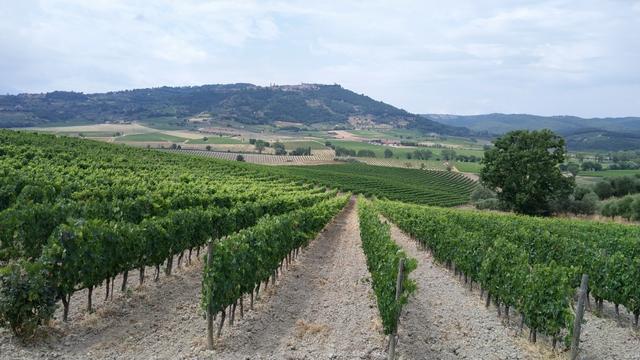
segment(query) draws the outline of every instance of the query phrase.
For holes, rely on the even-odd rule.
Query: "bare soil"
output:
[[[492,305],[487,309],[476,284],[473,291],[451,271],[440,265],[435,263],[429,251],[418,248],[416,241],[391,224],[392,237],[409,255],[418,261],[418,268],[409,276],[417,281],[418,291],[406,306],[401,317],[399,329],[400,338],[398,347],[401,358],[406,359],[567,359],[567,353],[564,349],[553,351],[550,339],[539,336],[536,344],[528,342],[526,326],[523,334],[519,332],[518,315],[512,313],[510,319],[497,316],[497,309]],[[631,325],[631,318],[626,314],[621,317],[622,325],[617,325],[612,304],[605,304],[604,313],[599,317],[590,311],[585,312],[585,323],[582,327],[582,332],[579,359],[640,359],[640,335]]]
[[[262,289],[253,310],[248,310],[250,302],[246,298],[244,319],[236,310],[236,320],[233,326],[225,325],[222,337],[216,340],[214,351],[205,350],[206,324],[199,306],[202,268],[201,261],[195,260],[191,266],[174,269],[174,274],[155,283],[148,278],[143,287],[121,294],[119,290],[120,278],[116,279],[116,295],[112,301],[103,302],[104,288],[95,289],[94,296],[95,314],[84,314],[86,290],[73,296],[70,322],[66,324],[56,320],[34,340],[24,345],[5,330],[0,330],[0,358],[5,359],[205,359],[384,359],[385,343],[369,275],[361,248],[357,215],[352,201],[299,256],[273,287],[271,283],[266,290]],[[129,282],[137,284],[137,272],[129,276]],[[147,269],[147,276],[151,277],[154,271]]]

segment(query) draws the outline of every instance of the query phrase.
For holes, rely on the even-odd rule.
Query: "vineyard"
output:
[[[335,202],[328,208],[322,207],[325,199],[335,198],[335,193],[281,179],[239,164],[207,160],[46,135],[16,133],[3,131],[1,135],[0,234],[0,275],[2,298],[0,309],[0,322],[9,326],[16,334],[27,334],[52,317],[56,302],[61,301],[64,308],[63,321],[67,318],[73,293],[88,288],[88,311],[92,311],[91,299],[93,287],[106,283],[106,292],[113,291],[113,279],[119,274],[123,274],[122,290],[126,288],[129,271],[138,270],[140,284],[145,281],[145,266],[155,267],[154,280],[159,278],[161,265],[165,266],[165,274],[171,274],[175,255],[179,263],[212,239],[217,239],[255,225],[283,221],[278,215],[304,208],[320,222],[326,214],[336,210]],[[300,231],[307,237],[313,229],[303,227]],[[314,224],[310,218],[303,218],[308,224]],[[291,235],[300,236],[296,230]]]
[[[315,184],[376,197],[421,204],[444,206],[454,206],[469,202],[469,195],[477,183],[455,172],[407,169],[359,164],[337,164],[335,165],[325,165],[298,167],[277,168],[272,171],[291,177],[300,179]]]
[[[267,165],[294,165],[317,164],[327,163],[333,161],[334,155],[333,151],[329,150],[314,150],[311,155],[274,155],[250,153],[240,153],[242,154],[231,152],[211,151],[188,149],[183,149],[178,152],[233,161],[237,160],[238,155],[242,156],[244,161],[251,163]]]
[[[534,342],[540,334],[555,345],[569,342],[575,318],[575,295],[582,273],[589,275],[588,299],[594,314],[613,308],[620,322],[637,323],[640,312],[640,231],[637,226],[558,219],[549,219],[444,208],[465,203],[476,183],[457,173],[353,164],[275,167],[204,157],[181,152],[152,150],[44,134],[0,131],[0,326],[0,352],[32,351],[6,340],[9,331],[21,338],[35,338],[40,328],[74,335],[65,339],[101,339],[133,349],[142,337],[150,349],[136,347],[138,353],[93,346],[91,355],[80,344],[68,358],[156,356],[160,358],[196,357],[244,358],[253,354],[276,354],[278,358],[327,358],[335,351],[347,358],[381,358],[397,346],[405,359],[426,353],[435,358],[447,358],[457,351],[472,357],[489,337],[499,351],[519,354],[513,358],[540,358],[530,349],[524,349],[511,338],[498,338],[505,327],[490,319],[484,306],[478,309],[444,272],[450,271],[464,280],[463,289],[481,288],[482,304],[494,304],[500,314],[517,314],[520,329],[527,327]],[[155,327],[160,307],[167,333],[157,338],[154,330],[137,338],[130,337],[132,322],[109,313],[125,308]],[[474,343],[438,318],[443,315],[468,319],[479,337]],[[92,314],[119,330],[107,333],[84,330]],[[439,266],[433,266],[426,252],[412,249],[398,227],[418,241],[420,249],[428,248]],[[55,357],[41,349],[23,357]],[[627,348],[636,351],[637,340],[626,340]],[[440,344],[453,343],[454,350],[441,350]],[[607,328],[624,335],[624,327]],[[374,197],[358,196],[357,205],[350,192]],[[175,335],[176,326],[188,335]]]
[[[590,279],[588,292],[595,300],[597,308],[601,310],[605,300],[614,304],[617,316],[621,304],[634,315],[636,327],[640,310],[640,295],[637,284],[640,279],[640,231],[638,227],[615,224],[603,224],[580,221],[536,218],[427,207],[384,201],[376,203],[382,213],[432,251],[436,260],[455,269],[471,288],[475,282],[486,292],[487,306],[491,300],[508,315],[511,308],[517,310],[521,316],[521,327],[526,324],[531,331],[531,337],[535,342],[536,332],[546,335],[553,339],[553,344],[571,333],[574,317],[571,304],[575,290],[580,283],[580,274],[587,273]]]

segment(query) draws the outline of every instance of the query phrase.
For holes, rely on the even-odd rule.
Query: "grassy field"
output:
[[[614,170],[592,171],[580,171],[579,174],[580,176],[589,177],[618,177],[627,175],[631,175],[640,174],[640,169],[633,170]]]
[[[398,167],[403,168],[412,168],[419,169],[423,168],[427,169],[446,170],[446,168],[443,162],[434,160],[395,159],[395,158],[388,159],[382,158],[371,158],[361,157],[356,159],[359,160],[357,161],[371,165],[382,166]]]
[[[224,137],[216,136],[211,136],[206,139],[208,140],[200,139],[191,139],[187,142],[190,144],[242,144],[242,141],[238,139],[230,137],[222,136]]]
[[[310,140],[304,140],[302,141],[283,141],[286,150],[294,150],[299,147],[306,148],[312,147],[310,148],[313,150],[319,150],[326,149],[323,142]]]
[[[467,203],[471,192],[475,187],[477,183],[458,173],[443,171],[436,171],[367,165],[350,163],[351,164],[340,164],[309,166],[273,167],[271,172],[289,176],[321,185],[367,195],[422,204],[445,206],[453,206]]]
[[[385,149],[390,149],[393,153],[393,158],[397,157],[401,160],[406,158],[406,153],[412,153],[416,150],[431,150],[436,158],[440,157],[441,151],[443,149],[426,147],[395,147],[380,145],[376,145],[363,142],[347,140],[329,140],[334,145],[357,151],[362,150],[370,150],[374,152],[378,158],[384,158],[384,153]],[[457,154],[462,155],[474,155],[480,157],[484,155],[484,150],[454,149]]]
[[[483,166],[479,163],[467,162],[455,162],[454,164],[457,169],[462,172],[477,173],[479,173]]]
[[[57,134],[68,136],[92,137],[101,138],[106,138],[115,137],[117,133],[118,132],[106,131],[89,131],[85,132],[69,131],[64,131],[60,132],[57,132]]]
[[[129,142],[156,142],[160,141],[173,142],[183,142],[188,139],[184,138],[175,136],[162,133],[149,133],[145,134],[137,134],[127,135],[116,138],[116,141]]]

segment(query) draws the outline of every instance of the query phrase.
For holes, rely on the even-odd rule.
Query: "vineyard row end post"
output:
[[[396,314],[395,322],[393,331],[389,336],[389,341],[388,360],[395,360],[395,349],[397,341],[397,330],[400,313],[401,309],[398,307]],[[403,289],[402,289],[404,266],[404,257],[399,260],[397,280],[396,285],[395,303],[396,307],[399,302]]]
[[[587,294],[588,280],[588,274],[583,274],[582,276],[577,306],[576,309],[576,315],[574,323],[573,336],[571,347],[570,360],[574,360],[577,358],[579,350],[580,335],[581,329],[581,323],[583,318],[584,312],[585,299]]]

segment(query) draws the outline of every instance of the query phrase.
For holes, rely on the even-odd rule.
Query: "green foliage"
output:
[[[357,155],[356,150],[352,149],[349,149],[342,147],[339,146],[334,148],[337,157],[350,156],[354,157]]]
[[[45,267],[38,263],[34,263],[24,260],[10,261],[6,266],[0,268],[0,326],[7,326],[17,335],[23,337],[32,336],[38,326],[47,322],[52,317],[56,307],[55,294],[54,290],[49,284],[47,280],[48,275]]]
[[[399,168],[367,165],[363,164],[339,164],[337,165],[300,166],[274,167],[270,168],[271,172],[311,182],[317,184],[346,191],[372,196],[416,203],[445,206],[453,206],[468,203],[470,192],[476,187],[477,183],[458,173],[450,172]]]
[[[376,157],[376,155],[374,151],[365,149],[360,149],[359,151],[358,149],[356,156],[359,157]]]
[[[601,171],[603,168],[601,164],[596,162],[588,161],[586,161],[581,164],[581,169],[584,171]]]
[[[598,181],[594,186],[594,187],[593,191],[598,195],[599,199],[603,200],[608,198],[614,195],[614,190],[610,182],[606,180],[602,180],[604,181]]]
[[[481,180],[483,184],[497,193],[500,200],[508,208],[520,213],[536,215],[546,215],[550,213],[552,200],[569,196],[574,185],[574,179],[565,177],[560,172],[558,165],[564,162],[565,149],[563,139],[548,130],[536,131],[519,130],[508,133],[496,140],[494,148],[486,151],[483,162],[484,166],[480,174]]]
[[[556,266],[552,263],[548,265],[540,264],[534,265],[524,284],[522,306],[521,310],[525,318],[525,322],[531,327],[544,334],[550,336],[557,336],[563,328],[568,330],[569,334],[572,332],[574,317],[570,305],[574,290],[571,284],[569,273],[565,268]]]
[[[361,196],[358,200],[358,211],[360,226],[360,233],[364,252],[367,258],[367,265],[372,277],[372,284],[377,300],[378,307],[381,317],[385,334],[391,334],[396,329],[398,317],[404,304],[408,301],[408,297],[416,290],[415,282],[408,277],[417,265],[416,259],[409,258],[391,238],[389,225],[381,223],[378,218],[378,212]],[[396,302],[396,286],[400,259],[404,259],[404,275],[401,297]]]
[[[284,144],[278,141],[273,144],[274,152],[275,150],[275,155],[286,155],[287,153],[286,149]]]
[[[305,147],[299,147],[294,150],[290,152],[290,155],[299,156],[310,156],[311,154],[311,147],[303,148]]]
[[[267,280],[291,251],[307,244],[344,206],[349,196],[343,196],[321,202],[313,206],[279,216],[268,216],[261,218],[255,226],[238,232],[213,243],[213,254],[211,262],[205,266],[202,290],[202,307],[215,313],[222,311],[243,295],[252,291],[263,281]]]
[[[456,158],[456,151],[454,150],[448,149],[444,149],[441,151],[441,155],[443,159],[448,161],[457,159]]]
[[[347,125],[350,117],[374,117],[377,123],[395,124],[399,121],[405,121],[425,132],[449,133],[465,135],[470,132],[466,129],[449,126],[416,116],[398,108],[345,89],[338,85],[325,85],[305,84],[297,86],[279,86],[261,87],[250,84],[229,84],[186,87],[164,87],[113,92],[97,94],[87,94],[68,92],[57,92],[42,94],[0,95],[0,108],[8,109],[0,113],[0,127],[21,127],[48,124],[101,123],[105,121],[139,121],[160,128],[182,128],[191,126],[187,119],[207,113],[215,120],[233,121],[245,124],[275,124],[279,121],[289,121],[309,125],[321,123],[326,124]],[[288,127],[292,130],[299,130],[299,127]]]
[[[335,196],[336,192],[292,181],[290,177],[274,175],[257,166],[216,160],[47,135],[0,131],[0,141],[4,154],[0,159],[0,188],[13,192],[12,196],[3,196],[3,207],[0,211],[0,272],[2,276],[0,291],[0,323],[13,329],[16,334],[26,336],[53,315],[51,308],[57,300],[68,300],[69,296],[80,289],[93,287],[125,271],[161,264],[170,258],[185,251],[202,246],[209,239],[222,237],[254,225],[265,215],[274,216],[307,207]]]
[[[467,275],[479,282],[500,302],[514,307],[525,315],[525,322],[530,326],[548,335],[555,336],[563,329],[570,331],[573,317],[569,305],[575,288],[579,286],[581,273],[587,273],[590,278],[589,286],[593,296],[626,306],[630,311],[640,313],[640,293],[637,288],[640,259],[640,229],[636,226],[563,219],[554,219],[428,207],[378,200],[377,205],[383,214],[396,223],[399,227],[430,248],[436,260],[445,263],[453,263]]]
[[[471,201],[475,203],[480,201],[482,200],[491,199],[496,197],[495,193],[489,189],[483,186],[477,186],[471,193],[470,197]]]
[[[605,202],[602,206],[600,212],[603,216],[614,217],[619,216],[628,220],[639,221],[640,219],[640,194],[633,195],[628,195],[618,199],[612,199]]]

